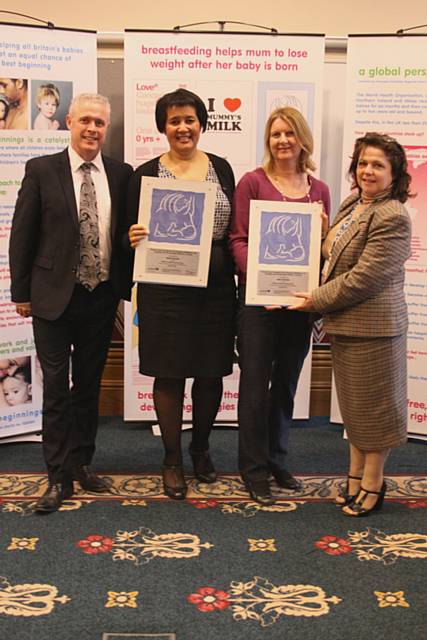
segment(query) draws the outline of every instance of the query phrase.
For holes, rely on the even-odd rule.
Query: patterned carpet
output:
[[[188,499],[180,504],[163,497],[160,475],[145,473],[137,475],[106,474],[111,492],[102,496],[80,492],[77,482],[75,495],[65,502],[60,512],[46,516],[34,515],[32,508],[37,497],[45,490],[46,475],[20,472],[0,474],[0,640],[124,640],[148,638],[187,640],[257,640],[261,638],[302,640],[425,639],[426,564],[427,556],[427,477],[416,475],[387,475],[387,497],[383,510],[367,519],[347,519],[330,503],[344,477],[324,474],[299,476],[304,488],[300,494],[277,489],[278,504],[264,508],[249,499],[237,475],[223,474],[214,485],[206,485],[191,478]]]
[[[85,493],[75,481],[75,493],[72,499],[67,500],[63,509],[68,510],[74,505],[85,503],[95,500],[133,500],[150,499],[170,501],[163,492],[161,475],[145,473],[138,475],[101,474],[110,487],[109,493],[103,494]],[[281,507],[290,504],[292,509],[307,501],[330,501],[345,483],[345,479],[341,476],[321,475],[296,476],[301,480],[303,487],[302,492],[294,492],[279,488],[272,481],[272,490]],[[24,504],[30,512],[36,498],[43,493],[47,486],[46,473],[15,473],[0,475],[0,504],[4,511],[9,504],[12,509],[10,501],[14,502],[15,506]],[[226,474],[219,477],[216,483],[210,484],[202,483],[191,477],[186,477],[189,487],[187,498],[193,502],[214,501],[219,504],[237,501],[252,505],[240,478],[234,474]],[[399,475],[387,478],[387,499],[414,502],[417,506],[427,500],[427,482],[424,476]]]

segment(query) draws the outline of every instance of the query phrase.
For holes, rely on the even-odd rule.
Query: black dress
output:
[[[148,376],[171,378],[209,377],[221,377],[232,373],[235,328],[236,290],[234,276],[234,264],[228,249],[227,239],[234,182],[234,178],[230,165],[223,159],[208,153],[210,162],[207,180],[219,183],[215,207],[215,217],[208,283],[206,288],[138,283],[137,302],[139,325],[139,346],[140,372]],[[141,176],[166,176],[167,172],[157,158],[138,168],[131,181],[129,197],[129,207],[134,209],[132,224],[136,219]]]

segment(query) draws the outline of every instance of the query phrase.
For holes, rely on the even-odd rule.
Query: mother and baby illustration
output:
[[[150,224],[150,240],[160,242],[184,243],[195,244],[200,242],[201,225],[204,203],[204,194],[200,193],[187,192],[165,189],[153,189]]]
[[[199,241],[204,200],[203,194],[163,189],[153,189],[150,224],[150,239],[157,242],[188,243],[193,244]],[[278,213],[264,212],[261,223],[260,250],[259,261],[265,263],[292,264],[307,265],[309,258],[310,236],[310,216],[296,213],[282,214]]]
[[[310,216],[295,213],[283,214],[263,212],[261,223],[261,230],[259,250],[259,263],[288,264],[298,264],[304,266],[308,265],[310,240]]]

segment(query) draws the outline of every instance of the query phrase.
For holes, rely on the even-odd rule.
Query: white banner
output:
[[[351,157],[355,139],[370,131],[375,131],[393,136],[404,146],[408,158],[409,170],[412,177],[411,190],[416,196],[405,203],[412,220],[412,256],[406,264],[406,292],[409,316],[408,347],[408,431],[411,436],[427,437],[427,219],[426,214],[427,200],[427,36],[380,37],[349,37],[347,57],[347,99],[345,120],[343,158]],[[343,166],[342,199],[349,193],[349,184],[345,176],[348,166]]]
[[[265,123],[271,111],[279,106],[294,106],[305,115],[313,132],[315,143],[315,163],[320,164],[324,54],[324,38],[319,36],[300,36],[158,32],[126,32],[125,41],[125,159],[135,167],[168,150],[166,138],[157,132],[154,116],[155,102],[164,94],[181,87],[194,91],[204,100],[209,116],[207,128],[201,139],[200,146],[205,150],[227,158],[233,168],[237,180],[245,173],[260,164],[263,154],[263,137]],[[135,301],[132,307],[128,304],[125,337],[125,420],[154,420],[155,414],[152,399],[152,379],[139,375],[138,370],[137,339]],[[224,380],[224,393],[218,421],[235,421],[238,395],[238,366],[233,374]],[[311,353],[306,359],[297,393],[294,417],[308,418],[311,374]],[[191,421],[191,397],[187,386],[183,418]]]
[[[16,198],[24,172],[25,163],[30,158],[60,151],[68,144],[69,136],[65,121],[70,101],[75,94],[95,91],[97,82],[96,59],[96,34],[76,31],[2,25],[0,44],[0,291],[0,438],[33,432],[41,428],[42,384],[40,370],[35,357],[31,320],[22,318],[15,313],[15,306],[10,300],[10,276],[8,262],[9,235]]]

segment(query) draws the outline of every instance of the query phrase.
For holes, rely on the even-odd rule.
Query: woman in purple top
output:
[[[313,150],[313,139],[309,126],[300,112],[290,106],[273,111],[266,124],[264,142],[265,152],[263,166],[245,174],[237,186],[234,197],[234,209],[230,237],[230,246],[237,268],[239,279],[238,341],[239,363],[241,369],[238,412],[239,424],[239,470],[251,497],[258,502],[266,505],[275,503],[268,484],[271,473],[279,486],[297,491],[301,484],[284,468],[298,378],[310,345],[311,327],[310,316],[280,307],[246,306],[245,301],[250,200],[261,200],[303,202],[321,202],[325,213],[329,216],[330,196],[328,186],[308,173],[316,168],[311,158]]]

